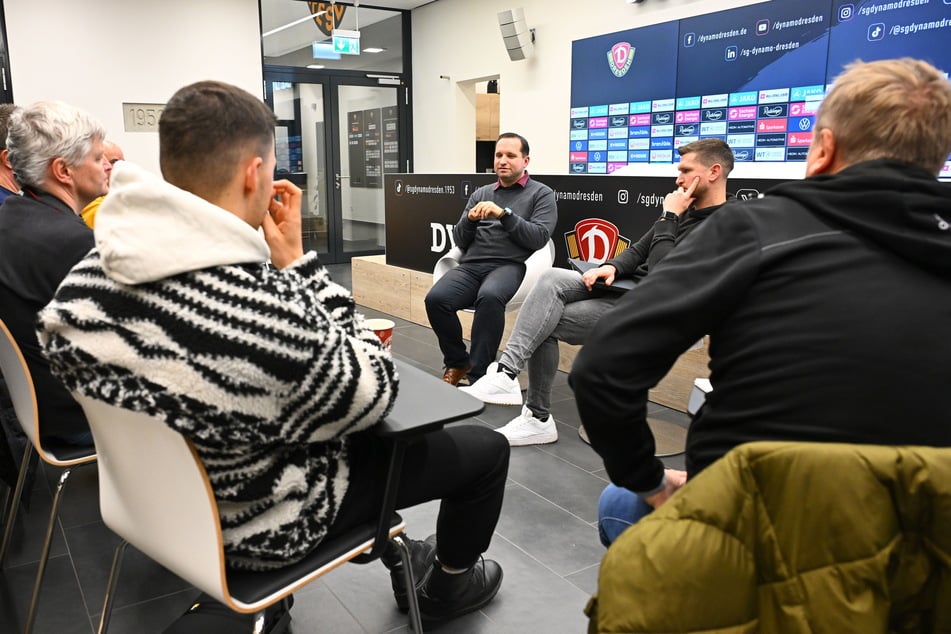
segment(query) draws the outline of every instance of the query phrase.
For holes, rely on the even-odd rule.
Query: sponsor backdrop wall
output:
[[[731,145],[738,161],[805,162],[818,107],[828,87],[848,63],[858,58],[869,61],[904,55],[925,59],[945,71],[951,70],[951,1],[803,0],[795,3],[770,2],[574,41],[572,58],[569,165],[571,173],[609,173],[633,163],[670,163],[677,160],[676,148],[701,138],[720,138]],[[942,172],[951,177],[950,162]]]
[[[578,175],[532,175],[555,191],[558,210],[558,222],[552,237],[556,251],[554,265],[566,268],[569,257],[600,263],[618,254],[650,228],[662,211],[663,198],[673,189],[673,177],[642,177]],[[478,174],[388,174],[384,176],[386,220],[387,264],[430,273],[437,260],[454,245],[451,236],[452,228],[461,217],[469,196],[475,188],[494,181],[494,175]],[[768,179],[729,178],[728,190],[740,199],[754,198],[780,181]]]

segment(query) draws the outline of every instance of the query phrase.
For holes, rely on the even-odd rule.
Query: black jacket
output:
[[[727,205],[691,234],[660,266],[600,320],[576,360],[570,377],[583,423],[613,482],[635,491],[650,491],[660,483],[663,465],[654,455],[654,442],[646,422],[647,391],[665,375],[680,354],[703,335],[710,334],[712,392],[688,433],[687,468],[692,476],[741,442],[756,440],[802,440],[884,444],[951,445],[947,392],[951,376],[951,224],[951,188],[924,171],[892,160],[862,162],[837,174],[781,184],[761,199]]]
[[[723,204],[719,204],[699,209],[688,209],[678,221],[660,219],[656,220],[653,226],[634,243],[616,257],[605,262],[616,269],[616,278],[631,278],[638,281],[645,277],[662,259],[694,229]]]
[[[12,332],[29,366],[36,391],[43,436],[53,438],[88,431],[88,425],[81,409],[61,383],[51,376],[48,363],[40,351],[35,331],[37,314],[52,298],[57,288],[70,270],[94,245],[94,232],[63,202],[49,194],[25,188],[23,196],[9,196],[0,207],[0,317]]]

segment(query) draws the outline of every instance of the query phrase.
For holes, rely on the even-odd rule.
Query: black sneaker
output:
[[[491,560],[480,559],[474,566],[464,573],[452,574],[444,572],[438,562],[434,562],[433,569],[427,581],[419,593],[420,610],[423,621],[432,623],[447,621],[484,607],[493,599],[500,587],[503,574],[499,564]]]
[[[432,569],[436,554],[436,534],[431,535],[423,541],[409,539],[402,532],[399,536],[406,543],[410,551],[411,564],[413,568],[414,578],[417,593],[423,585]],[[402,561],[398,549],[390,543],[380,558],[384,565],[390,570],[391,584],[398,608],[401,612],[408,613],[409,605],[405,578]]]

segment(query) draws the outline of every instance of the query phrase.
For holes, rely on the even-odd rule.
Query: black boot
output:
[[[398,536],[406,543],[410,551],[410,558],[417,592],[423,586],[432,568],[436,553],[436,535],[431,535],[423,541],[409,539],[402,533]],[[390,542],[380,558],[383,564],[390,570],[391,584],[398,608],[402,612],[408,612],[409,605],[405,578],[402,561],[398,548]]]
[[[431,574],[419,593],[420,612],[424,621],[431,622],[446,621],[482,608],[492,600],[500,588],[503,574],[499,564],[491,560],[480,559],[475,565],[465,572],[457,574],[451,574],[443,571],[439,563],[435,561]]]

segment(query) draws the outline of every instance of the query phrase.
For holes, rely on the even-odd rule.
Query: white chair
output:
[[[238,613],[254,614],[254,632],[262,631],[265,608],[281,601],[306,584],[348,561],[365,562],[379,557],[388,539],[396,543],[401,554],[407,588],[415,588],[408,548],[398,535],[406,525],[392,509],[396,497],[390,494],[391,476],[380,519],[365,524],[338,538],[324,541],[301,562],[274,571],[260,572],[237,571],[226,568],[218,510],[208,476],[192,443],[158,418],[109,405],[74,393],[87,415],[99,452],[100,505],[104,523],[122,538],[115,551],[99,627],[100,634],[108,628],[114,591],[125,546],[129,543],[166,568]],[[416,595],[412,590],[408,594],[411,621],[416,632],[423,632]]]
[[[526,261],[526,273],[516,293],[506,306],[506,311],[511,311],[519,308],[540,277],[545,271],[551,268],[554,261],[555,249],[553,242],[550,238],[546,245],[534,252]],[[459,260],[463,254],[462,248],[454,247],[437,261],[433,273],[433,285],[446,273],[459,265]],[[473,308],[467,308],[471,312]]]
[[[688,400],[687,409],[687,414],[694,418],[705,402],[707,396],[712,390],[712,384],[708,378],[695,378]]]
[[[0,367],[20,425],[28,439],[21,462],[17,483],[8,503],[7,513],[0,550],[0,566],[5,556],[10,541],[31,456],[34,449],[43,461],[55,467],[65,467],[59,478],[43,543],[32,595],[25,621],[24,633],[32,632],[41,588],[48,559],[59,504],[72,467],[96,462],[96,448],[92,446],[76,446],[46,441],[41,438],[37,399],[30,371],[19,347],[6,325],[0,320]]]

